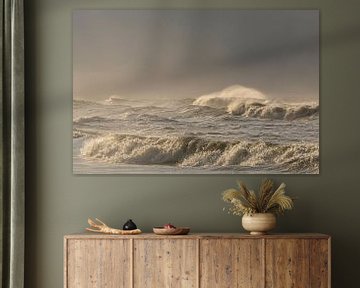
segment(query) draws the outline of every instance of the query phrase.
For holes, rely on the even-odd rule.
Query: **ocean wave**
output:
[[[183,107],[177,111],[179,117],[186,118],[190,118],[211,117],[218,117],[226,115],[228,115],[224,110],[220,109],[216,109],[212,107],[206,106],[189,105],[184,107]]]
[[[76,109],[82,108],[90,106],[96,106],[100,105],[99,103],[87,100],[81,99],[73,99],[73,107]]]
[[[81,124],[98,123],[96,124],[101,123],[110,122],[114,120],[109,118],[98,116],[84,116],[73,120],[73,124]]]
[[[272,100],[262,93],[254,89],[237,85],[229,87],[219,92],[201,96],[194,101],[193,105],[210,107],[214,108],[225,109],[229,114],[240,115],[245,117],[258,118],[280,120],[293,120],[318,116],[319,112],[319,106],[316,102],[298,103],[286,103]]]
[[[73,139],[82,138],[92,138],[100,136],[99,132],[95,130],[89,129],[80,129],[74,128],[73,131]]]
[[[138,101],[133,99],[130,99],[116,95],[112,95],[107,99],[106,98],[105,103],[110,104],[117,104],[134,103],[138,103]]]
[[[97,159],[113,163],[148,165],[170,165],[182,167],[206,167],[224,169],[235,169],[243,167],[272,167],[280,172],[318,173],[319,165],[319,148],[317,144],[300,143],[298,144],[277,144],[260,141],[256,142],[242,141],[218,141],[195,137],[145,137],[134,135],[126,135],[111,134],[92,138],[85,141],[80,153],[86,158]]]
[[[86,136],[86,134],[79,130],[75,129],[73,129],[73,137],[74,139],[81,138]]]
[[[177,120],[166,117],[158,116],[160,115],[144,114],[135,114],[133,115],[129,114],[124,117],[129,120],[136,120],[141,121],[146,123],[151,122],[171,123],[175,123],[178,122]]]

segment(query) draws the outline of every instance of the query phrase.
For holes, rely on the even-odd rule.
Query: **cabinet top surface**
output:
[[[170,239],[172,238],[177,239],[213,239],[211,238],[220,239],[309,239],[307,238],[316,239],[329,239],[331,236],[323,234],[317,233],[298,233],[276,234],[257,235],[253,235],[242,233],[190,233],[187,235],[157,235],[153,233],[144,233],[136,235],[113,235],[97,233],[91,233],[85,232],[83,233],[78,233],[66,235],[63,237],[66,239],[165,239],[163,238]]]

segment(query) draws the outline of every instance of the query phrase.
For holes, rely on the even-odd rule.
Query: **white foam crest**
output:
[[[319,157],[318,158],[319,149],[318,145],[305,143],[297,144],[274,144],[261,141],[255,142],[241,141],[233,142],[209,140],[195,137],[144,137],[132,135],[121,135],[111,134],[109,135],[88,139],[81,150],[81,155],[94,159],[98,159],[109,162],[116,163],[150,165],[171,165],[183,167],[217,167],[223,169],[231,169],[235,167],[249,166],[253,167],[266,166],[276,167],[285,171],[298,171],[306,173],[318,173]]]
[[[238,85],[234,85],[227,88],[221,91],[212,93],[210,94],[201,96],[194,101],[192,105],[205,106],[216,108],[227,108],[237,102],[240,103],[251,103],[259,101],[263,102],[267,100],[266,96],[264,94],[257,90]]]
[[[319,109],[318,104],[314,102],[298,103],[287,103],[269,99],[266,95],[257,90],[237,85],[229,87],[219,92],[201,96],[194,101],[193,105],[224,109],[230,114],[254,118],[289,120],[293,120],[301,118],[310,117],[318,115]]]
[[[87,135],[81,131],[77,130],[73,130],[73,137],[74,139],[78,138],[82,138],[83,137]]]
[[[118,102],[127,101],[127,99],[125,99],[125,98],[118,95],[112,95],[108,97],[109,98],[104,101],[107,103],[114,103]]]
[[[81,150],[81,154],[88,157],[95,158],[111,162],[118,163],[141,164],[163,164],[176,162],[182,155],[179,155],[181,143],[179,142],[177,138],[168,138],[163,139],[154,137],[144,137],[128,135],[112,135],[114,134],[90,139],[86,142]]]
[[[132,98],[133,99],[131,99],[117,95],[112,95],[108,97],[103,103],[110,105],[121,105],[132,106],[145,105],[140,100]]]
[[[111,121],[111,119],[99,116],[85,116],[81,117],[77,117],[79,118],[73,120],[73,123],[76,124],[82,124],[95,123],[99,123]]]

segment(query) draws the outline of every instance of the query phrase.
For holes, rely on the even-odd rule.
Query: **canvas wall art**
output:
[[[319,174],[319,12],[310,10],[90,10],[75,10],[73,14],[73,173],[78,174],[293,174]]]

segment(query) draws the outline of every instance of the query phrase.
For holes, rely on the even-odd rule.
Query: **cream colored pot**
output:
[[[265,234],[269,231],[275,228],[276,224],[276,218],[274,214],[270,213],[254,213],[256,214],[248,215],[244,215],[242,218],[242,225],[245,230],[249,231],[251,235],[260,235]]]

